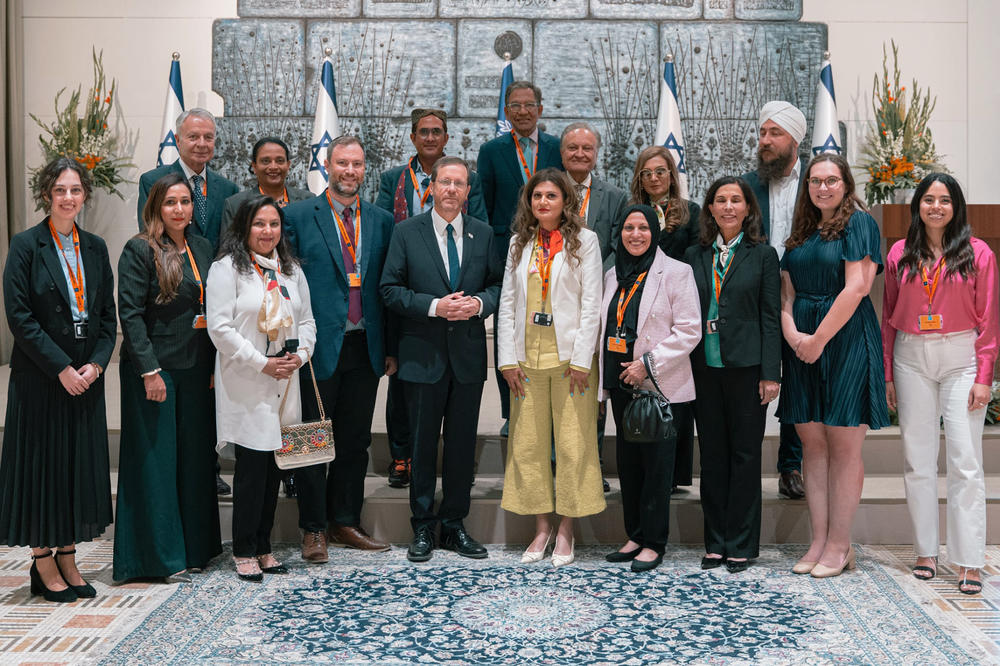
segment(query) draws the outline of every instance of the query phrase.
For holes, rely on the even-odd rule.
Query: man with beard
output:
[[[741,175],[756,195],[761,211],[763,232],[770,245],[776,249],[779,259],[783,256],[785,242],[790,234],[796,200],[803,183],[804,169],[798,154],[799,146],[806,133],[806,118],[798,108],[785,101],[770,101],[762,107],[759,120],[759,139],[757,155],[757,170]],[[779,494],[791,499],[800,499],[806,496],[801,473],[802,444],[792,424],[781,424],[778,456]],[[788,345],[783,342],[783,354]]]

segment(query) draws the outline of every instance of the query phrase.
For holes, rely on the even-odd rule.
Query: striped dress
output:
[[[869,297],[865,296],[849,320],[828,343],[817,362],[807,365],[788,352],[783,360],[783,382],[778,414],[782,423],[820,422],[832,426],[855,426],[866,423],[873,430],[889,425],[885,388],[879,320]],[[845,261],[859,261],[867,256],[878,265],[878,273],[883,270],[880,249],[880,234],[876,221],[867,213],[858,210],[851,217],[840,238],[824,242],[817,230],[802,245],[786,252],[781,262],[781,270],[788,272],[796,293],[793,309],[794,321],[799,332],[813,334],[845,285]]]

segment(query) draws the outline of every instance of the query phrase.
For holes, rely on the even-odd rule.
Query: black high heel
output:
[[[37,569],[36,564],[34,560],[29,570],[30,584],[30,590],[32,595],[39,595],[43,596],[45,600],[58,603],[68,603],[76,601],[78,596],[72,587],[68,587],[64,590],[57,591],[49,589],[44,583]],[[53,555],[51,550],[47,550],[43,555],[31,555],[32,560],[48,557]],[[58,563],[56,565],[58,569]]]
[[[58,558],[59,555],[75,555],[77,550],[74,549],[63,551],[57,549],[55,559],[56,565],[67,584],[79,598],[92,598],[96,597],[96,592],[95,588],[85,581],[83,585],[72,585],[66,578],[62,571]]]

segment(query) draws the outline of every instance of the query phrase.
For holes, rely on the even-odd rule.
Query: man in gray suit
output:
[[[591,173],[596,166],[601,140],[599,133],[586,122],[575,122],[566,126],[561,135],[560,148],[563,167],[573,180],[581,204],[579,212],[589,228],[597,234],[603,261],[615,252],[622,216],[627,204],[627,196],[625,192],[610,184],[593,177]]]

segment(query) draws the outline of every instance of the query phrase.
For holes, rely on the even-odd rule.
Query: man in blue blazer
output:
[[[779,259],[784,255],[784,244],[791,232],[795,203],[804,183],[805,170],[798,156],[798,150],[806,132],[806,118],[798,108],[785,101],[770,101],[762,107],[759,120],[759,140],[757,154],[757,170],[741,176],[754,192],[761,210],[763,232],[769,243],[777,251]],[[778,454],[779,494],[792,499],[800,499],[806,496],[801,472],[802,444],[792,424],[782,424],[780,432],[780,441]],[[783,353],[788,353],[787,344],[782,340]]]
[[[408,550],[408,559],[419,562],[430,559],[435,542],[433,529],[440,521],[442,546],[463,556],[477,559],[487,557],[487,550],[468,535],[462,523],[469,511],[479,410],[487,365],[485,318],[496,312],[503,270],[493,251],[494,236],[488,224],[461,211],[470,190],[468,165],[458,157],[442,157],[432,169],[430,186],[435,200],[432,210],[400,223],[393,234],[381,282],[381,292],[387,307],[399,316],[399,380],[404,389],[413,445],[410,501],[414,539]],[[442,498],[438,511],[434,511],[438,443],[443,427]]]
[[[411,130],[410,139],[417,153],[404,164],[394,167],[382,173],[376,205],[392,213],[396,222],[430,211],[435,201],[431,192],[431,173],[433,165],[442,158],[449,138],[447,127],[447,114],[440,109],[418,108],[411,111]],[[406,487],[410,482],[412,450],[404,394],[397,375],[390,377],[386,402],[386,420],[391,458],[388,474],[388,484],[393,487]],[[488,220],[479,179],[473,171],[469,173],[470,191],[464,202],[461,212],[483,221]]]
[[[218,249],[221,221],[225,200],[239,191],[239,186],[208,168],[207,165],[214,155],[216,135],[215,117],[207,110],[200,108],[193,108],[181,113],[176,122],[176,139],[180,158],[172,164],[162,166],[146,172],[140,176],[137,209],[138,227],[140,232],[144,230],[143,210],[151,187],[157,180],[172,172],[182,173],[192,187],[194,202],[193,230],[210,241],[214,250]]]
[[[299,523],[304,532],[302,558],[314,562],[327,562],[326,527],[332,545],[370,551],[388,550],[388,545],[369,536],[360,526],[373,415],[379,378],[396,372],[395,354],[387,354],[385,312],[377,289],[394,224],[390,214],[358,197],[365,173],[365,153],[359,138],[345,134],[330,143],[324,165],[329,175],[328,188],[319,196],[289,205],[285,210],[285,231],[308,282],[318,336],[312,363],[326,414],[332,419],[337,458],[330,464],[302,468],[296,471]],[[319,418],[308,368],[301,372],[304,419]]]
[[[512,131],[482,145],[478,154],[477,167],[489,220],[494,232],[494,250],[501,262],[505,262],[510,238],[510,226],[517,208],[521,188],[537,170],[552,167],[562,169],[559,138],[537,130],[538,120],[543,110],[541,89],[527,81],[515,81],[508,86],[505,95],[505,114],[512,127]],[[501,399],[501,413],[505,420],[509,418],[509,388],[499,371],[494,372]],[[494,317],[494,357],[496,354],[496,321]],[[505,423],[500,434],[506,436],[509,424]]]

